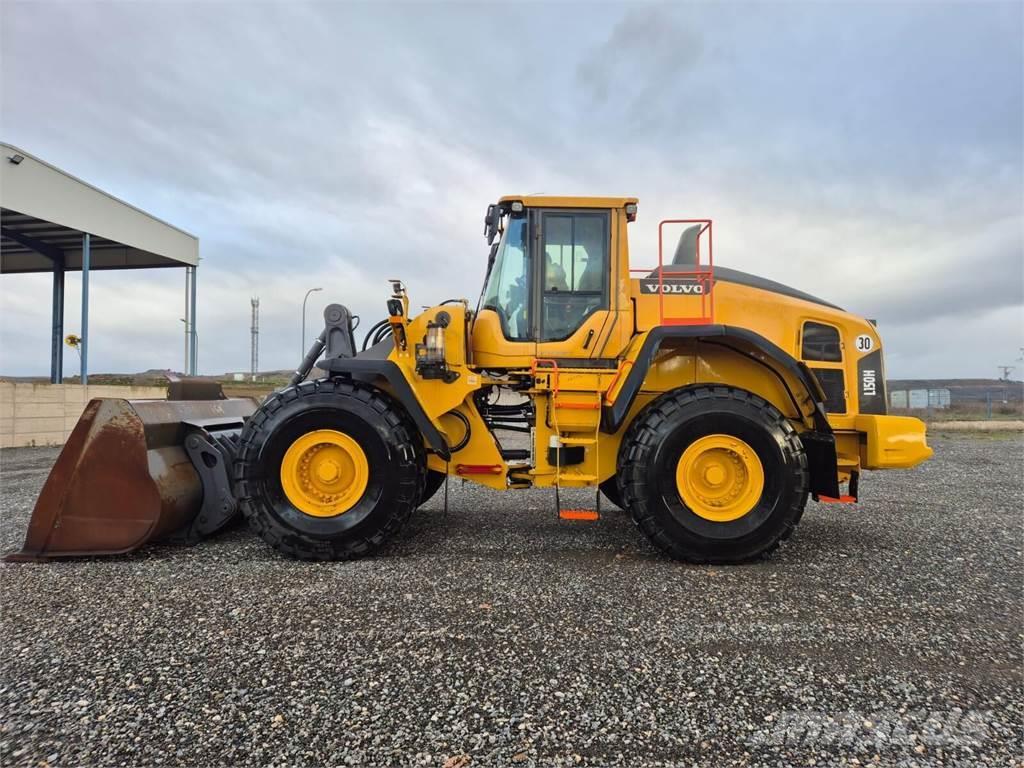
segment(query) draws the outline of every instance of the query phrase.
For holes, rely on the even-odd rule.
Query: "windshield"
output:
[[[528,287],[530,283],[529,262],[527,254],[528,225],[526,217],[509,219],[499,245],[498,251],[485,288],[483,308],[494,310],[499,316],[505,336],[511,340],[528,340],[530,336],[528,313]]]

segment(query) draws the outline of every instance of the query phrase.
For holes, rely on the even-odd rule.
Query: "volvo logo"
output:
[[[648,278],[641,280],[641,292],[647,294],[657,294],[660,292],[666,295],[700,295],[704,293],[704,283],[691,280],[665,280],[661,283],[656,279]]]

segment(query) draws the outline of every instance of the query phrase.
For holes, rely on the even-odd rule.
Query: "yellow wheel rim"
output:
[[[294,441],[285,453],[280,470],[282,487],[287,498],[300,511],[315,517],[333,517],[348,511],[360,500],[368,485],[369,467],[365,453],[355,440],[342,432],[331,430],[317,430],[303,435]]]
[[[728,522],[741,518],[752,510],[760,499],[764,488],[764,471],[760,460],[755,451],[745,442],[737,437],[721,434],[712,434],[700,438],[686,448],[679,460],[676,471],[676,481],[679,494],[685,505],[698,516],[713,522]]]

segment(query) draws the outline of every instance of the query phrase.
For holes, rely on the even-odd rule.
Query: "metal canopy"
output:
[[[0,143],[0,224],[3,228],[0,273],[49,272],[53,262],[24,239],[63,250],[66,270],[81,270],[81,234],[88,232],[92,237],[90,269],[107,269],[198,266],[198,238],[151,215],[79,179],[12,145]]]
[[[0,244],[2,248],[0,262],[0,274],[47,272],[52,271],[52,260],[40,252],[40,247],[62,253],[66,271],[79,271],[82,265],[82,231],[23,214],[6,207],[0,207]],[[188,263],[135,248],[112,239],[92,235],[90,269],[121,269],[192,266]]]
[[[99,189],[13,145],[0,143],[0,274],[53,272],[53,329],[51,347],[51,382],[62,381],[64,272],[82,270],[81,381],[87,384],[88,304],[88,274],[95,270],[176,267],[186,268],[186,371],[194,374],[196,357],[195,305],[196,269],[199,263],[198,238],[151,215]]]

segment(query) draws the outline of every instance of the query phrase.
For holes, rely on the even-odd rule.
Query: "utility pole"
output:
[[[251,324],[251,380],[255,382],[258,369],[258,349],[259,343],[258,339],[259,333],[259,298],[254,296],[251,300],[252,315]]]

